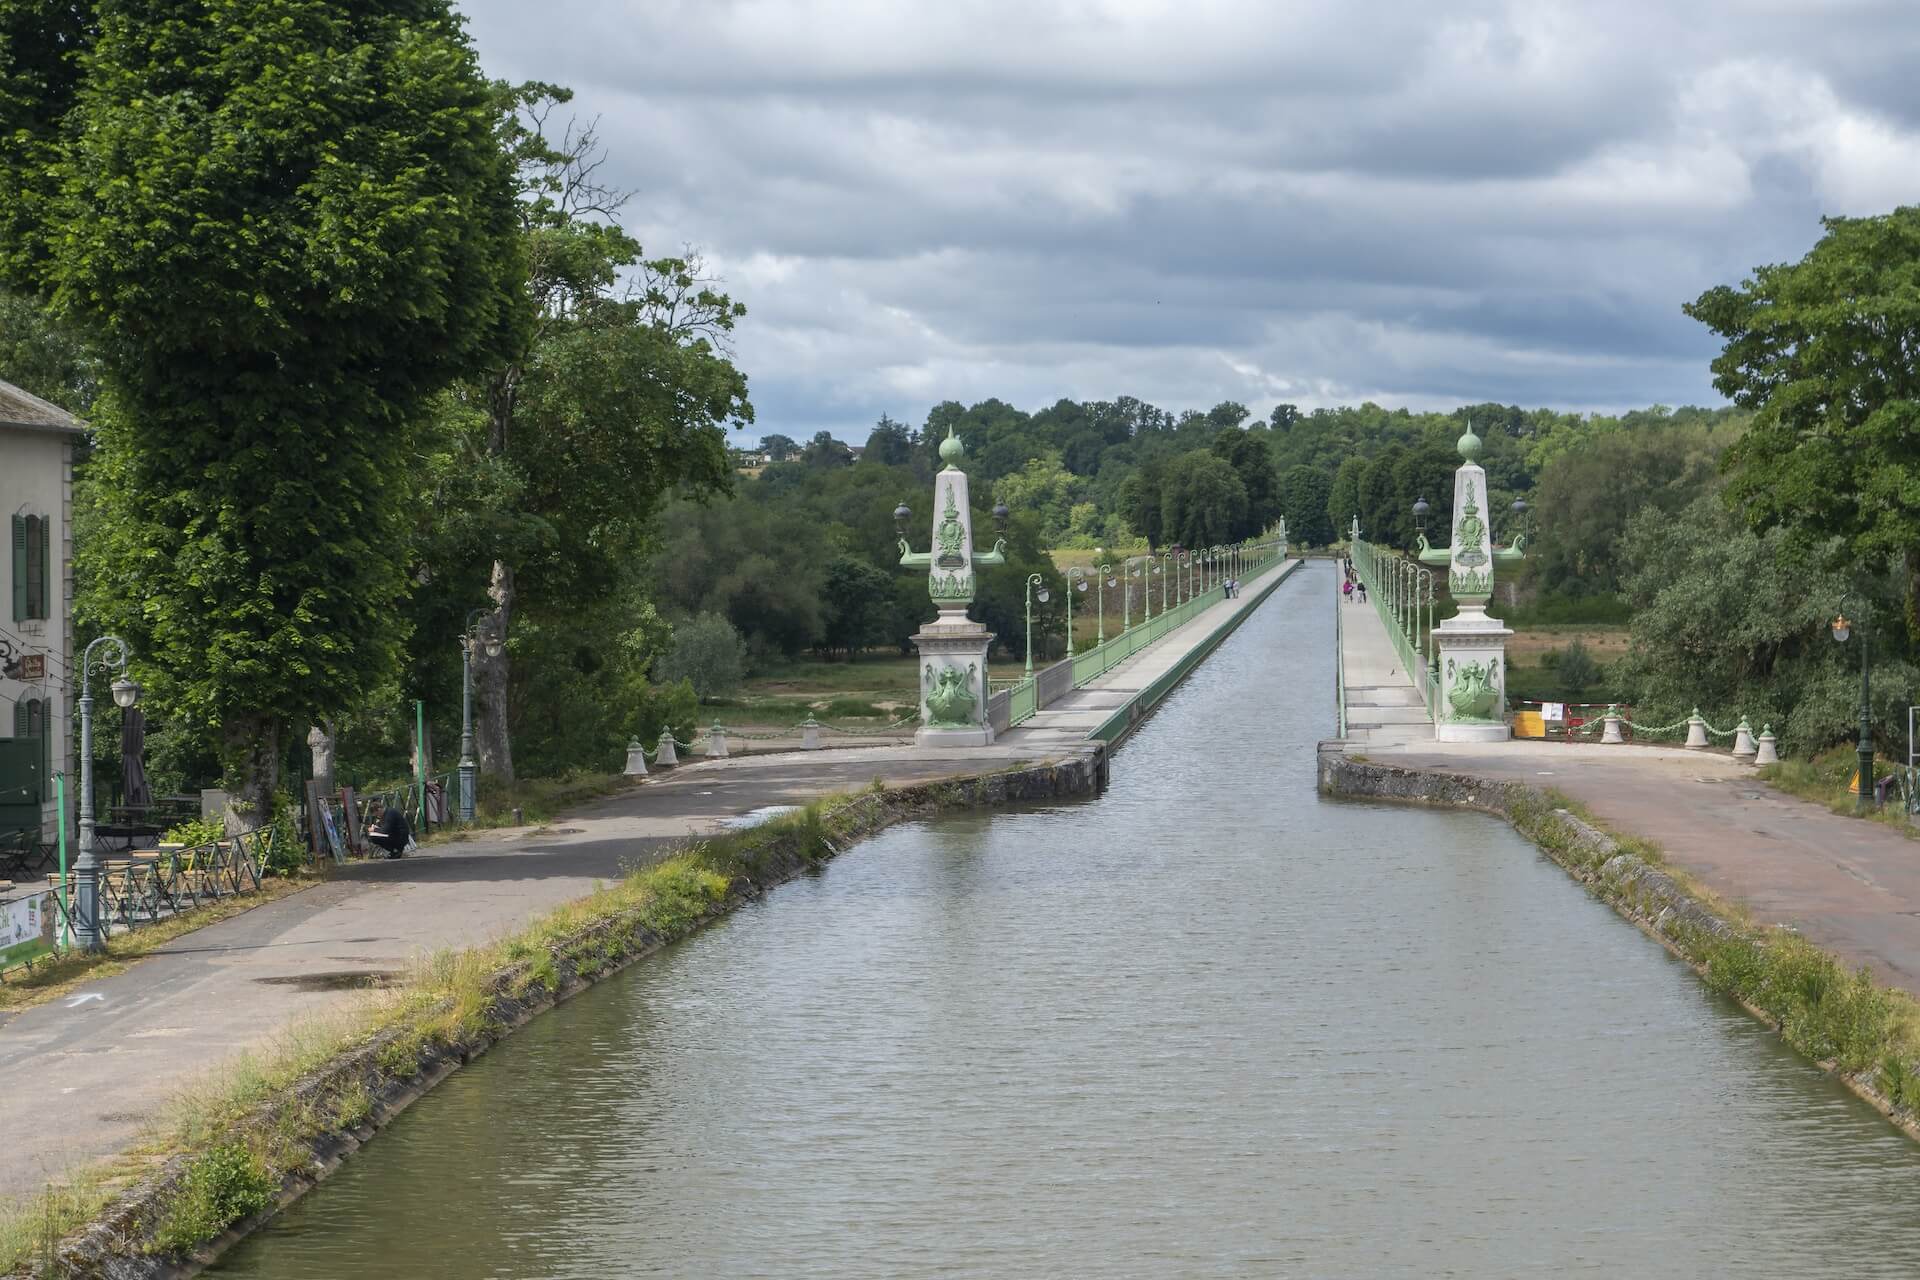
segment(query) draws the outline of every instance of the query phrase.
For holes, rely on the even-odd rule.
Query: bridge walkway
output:
[[[1374,746],[1428,742],[1433,738],[1432,725],[1420,693],[1398,652],[1375,605],[1339,596],[1340,576],[1337,572],[1330,577],[1339,609],[1342,683],[1340,694],[1344,702],[1346,741]]]

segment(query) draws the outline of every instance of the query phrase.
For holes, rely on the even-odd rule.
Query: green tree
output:
[[[883,414],[866,441],[861,462],[887,466],[904,465],[912,460],[912,442],[908,427]]]
[[[1747,715],[1755,726],[1771,722],[1785,748],[1805,753],[1848,738],[1857,722],[1859,689],[1858,651],[1833,642],[1827,629],[1836,604],[1858,583],[1827,567],[1833,549],[1792,537],[1783,526],[1757,532],[1711,492],[1671,516],[1650,507],[1630,522],[1620,544],[1622,593],[1634,610],[1631,646],[1615,673],[1636,702],[1636,719],[1658,723],[1679,720],[1695,705],[1720,725]],[[1884,652],[1875,658],[1875,725],[1904,725],[1906,692],[1920,683],[1920,672],[1910,662]],[[1875,628],[1897,617],[1897,593],[1874,590],[1856,616]]]
[[[1311,466],[1300,465],[1289,468],[1283,480],[1281,508],[1286,521],[1290,539],[1299,546],[1329,546],[1335,541],[1334,528],[1328,517],[1332,488],[1332,479],[1328,472]]]
[[[509,285],[519,267],[511,170],[497,143],[494,97],[446,0],[374,6],[307,0],[233,0],[217,5],[6,2],[0,5],[0,270],[11,287],[43,299],[99,356],[106,377],[89,490],[87,622],[126,634],[159,707],[217,733],[234,787],[264,815],[278,773],[284,727],[347,708],[394,671],[405,628],[394,624],[406,578],[409,443],[429,396],[512,341],[524,315]]]
[[[1237,429],[1223,432],[1214,438],[1210,450],[1230,464],[1239,480],[1246,495],[1246,515],[1234,535],[1236,539],[1254,536],[1271,526],[1280,516],[1282,507],[1278,474],[1264,436]]]
[[[884,623],[893,605],[893,576],[860,557],[843,553],[834,557],[826,567],[823,597],[824,617],[823,641],[829,650],[843,652],[850,662],[856,658],[859,650],[882,639]]]
[[[744,641],[730,622],[717,614],[704,613],[675,625],[669,649],[659,662],[659,678],[664,682],[689,681],[702,700],[723,696],[738,686],[744,677],[746,654]]]
[[[1331,484],[1327,507],[1327,515],[1337,541],[1349,537],[1352,522],[1361,509],[1360,483],[1368,465],[1365,458],[1349,455],[1339,462]]]
[[[753,421],[745,378],[731,363],[728,342],[743,307],[709,286],[698,257],[649,259],[616,220],[627,196],[598,182],[603,155],[593,131],[569,125],[552,138],[551,114],[571,99],[565,89],[534,83],[494,87],[499,129],[514,167],[521,198],[515,202],[524,269],[512,276],[531,322],[485,371],[461,385],[437,425],[436,447],[423,479],[432,553],[422,567],[442,586],[417,619],[429,654],[451,653],[466,599],[483,595],[493,603],[479,631],[504,642],[497,656],[482,648],[474,663],[475,737],[480,767],[487,775],[512,780],[514,707],[529,705],[514,684],[515,655],[534,653],[511,639],[517,614],[566,613],[611,588],[642,549],[650,519],[676,487],[712,495],[731,487],[724,431]]]
[[[790,460],[799,454],[801,446],[790,437],[782,434],[771,434],[764,437],[761,442],[761,449],[766,455],[770,462],[777,463]]]
[[[1810,539],[1838,538],[1842,553],[1877,567],[1898,567],[1904,577],[1907,636],[1920,642],[1920,454],[1913,445],[1920,436],[1920,289],[1920,206],[1907,206],[1877,217],[1824,219],[1824,237],[1797,263],[1759,267],[1740,287],[1715,286],[1683,309],[1726,341],[1712,365],[1717,390],[1754,415],[1746,434],[1728,450],[1729,498],[1757,528],[1785,528]]]
[[[822,430],[815,434],[801,453],[800,460],[809,467],[822,468],[848,466],[852,461],[849,449],[833,437],[829,431]]]
[[[1208,451],[1196,451],[1179,456],[1167,469],[1162,498],[1166,534],[1170,539],[1190,548],[1201,548],[1234,541],[1245,526],[1247,515],[1247,495],[1239,477],[1227,461]]]
[[[89,413],[98,394],[101,372],[93,355],[66,327],[57,323],[35,300],[0,291],[0,377],[81,417]]]

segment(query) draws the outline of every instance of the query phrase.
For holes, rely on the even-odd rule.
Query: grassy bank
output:
[[[1912,1136],[1920,1139],[1920,1005],[1908,993],[1878,984],[1865,968],[1853,969],[1789,929],[1760,925],[1668,863],[1659,848],[1646,841],[1607,834],[1584,808],[1557,792],[1457,775],[1424,773],[1350,759],[1345,768],[1362,781],[1352,794],[1450,804],[1498,813],[1594,893],[1690,964],[1713,989],[1731,997],[1778,1032],[1789,1045],[1833,1073]],[[1385,790],[1370,786],[1368,778],[1387,782]]]
[[[1820,805],[1837,815],[1856,816],[1857,797],[1848,789],[1858,765],[1857,751],[1852,746],[1837,746],[1819,754],[1811,760],[1783,760],[1776,764],[1761,767],[1757,776],[1778,789]],[[1896,829],[1912,839],[1916,833],[1897,797],[1887,805],[1870,807],[1865,817]]]

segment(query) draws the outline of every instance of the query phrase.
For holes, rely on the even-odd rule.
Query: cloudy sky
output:
[[[1176,410],[1235,398],[1263,417],[1280,400],[1307,406],[1367,400],[1424,408],[1486,399],[1580,410],[1717,401],[1706,367],[1715,345],[1678,307],[1708,286],[1807,251],[1823,213],[1874,214],[1920,198],[1920,19],[1913,0],[553,0],[460,0],[489,74],[572,85],[580,115],[599,118],[614,181],[635,193],[625,218],[652,253],[696,244],[750,312],[737,345],[764,431],[803,437],[822,427],[857,443],[882,411],[917,424],[935,402],[999,397],[1022,407],[1130,394]]]

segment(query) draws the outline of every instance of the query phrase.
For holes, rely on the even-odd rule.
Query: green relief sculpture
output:
[[[973,576],[969,573],[955,571],[944,574],[936,573],[931,574],[929,587],[931,598],[935,601],[951,601],[970,602],[973,597]]]
[[[1499,700],[1499,690],[1495,680],[1495,661],[1491,659],[1482,663],[1464,662],[1457,665],[1450,659],[1447,667],[1449,682],[1447,697],[1450,709],[1447,718],[1451,721],[1491,721],[1493,711]]]
[[[1449,584],[1452,594],[1459,596],[1490,596],[1492,587],[1490,570],[1471,571],[1464,572],[1454,571],[1450,576]]]
[[[946,569],[966,568],[967,560],[963,550],[965,540],[965,528],[960,519],[952,482],[946,484],[945,503],[942,520],[937,530],[937,552],[935,563],[938,567]]]
[[[926,699],[929,716],[928,725],[933,728],[975,728],[974,709],[977,701],[971,689],[978,667],[971,663],[964,673],[957,667],[943,667],[937,673],[930,662],[924,671],[931,688]]]
[[[1458,527],[1455,556],[1456,562],[1470,570],[1489,563],[1489,557],[1482,547],[1487,531],[1486,525],[1479,515],[1470,479],[1466,485],[1463,512]]]

